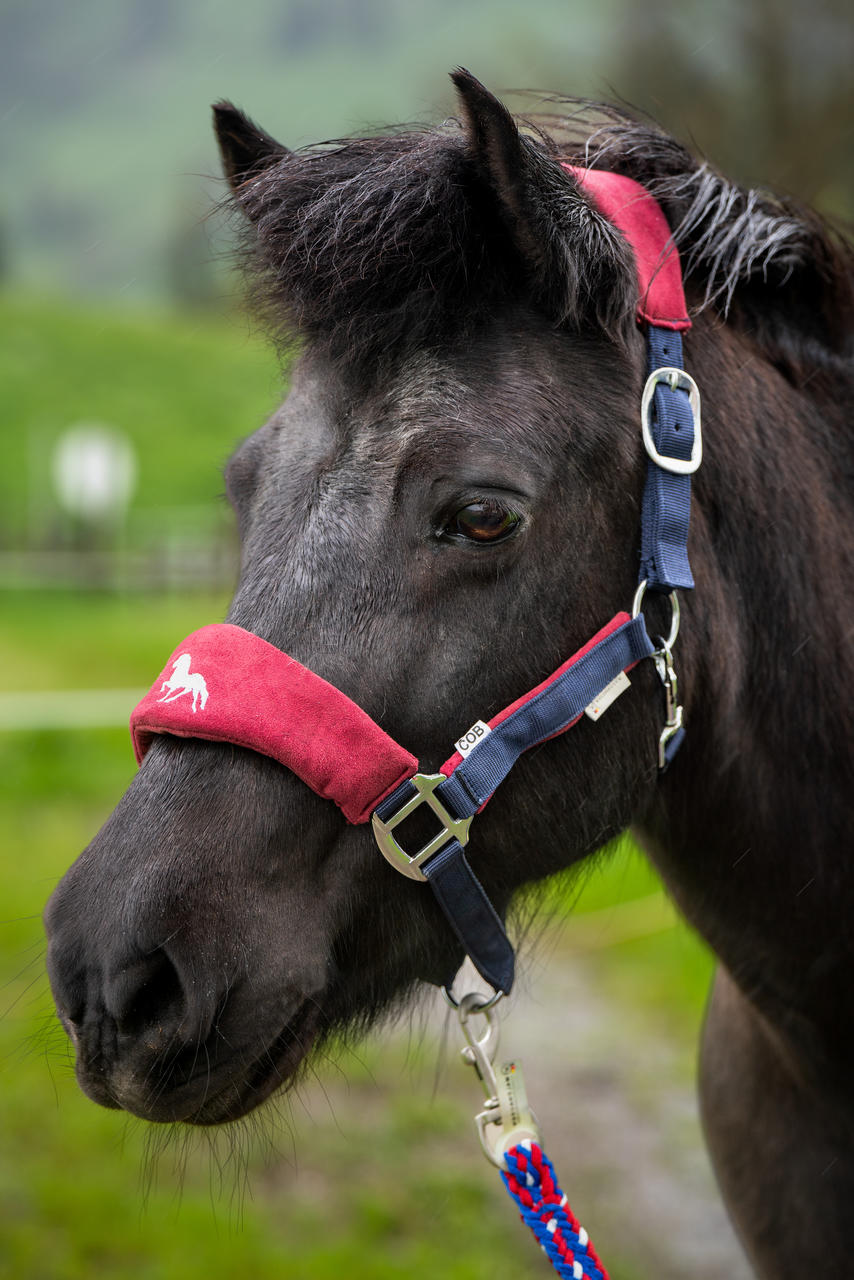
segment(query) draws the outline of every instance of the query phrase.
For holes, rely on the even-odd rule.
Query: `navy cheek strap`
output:
[[[648,455],[647,472],[642,507],[641,567],[639,577],[652,590],[669,592],[677,588],[692,589],[694,582],[688,559],[687,544],[691,505],[691,475],[700,464],[702,453],[698,396],[695,383],[684,373],[681,334],[651,325],[648,334],[648,379],[642,404],[644,440]]]
[[[653,649],[642,617],[638,616],[606,635],[551,683],[523,703],[478,743],[438,788],[438,795],[461,817],[470,817],[481,808],[504,779],[523,752],[564,731],[579,721],[586,708],[607,685],[643,658],[651,656]]]
[[[670,765],[685,736],[671,651],[678,629],[677,588],[691,589],[694,584],[687,553],[691,500],[691,476],[700,464],[702,453],[699,392],[683,367],[681,334],[674,328],[648,323],[648,376],[641,405],[642,435],[648,460],[642,507],[640,583],[632,616],[620,615],[543,684],[487,723],[477,722],[465,737],[475,740],[463,756],[458,750],[437,775],[418,775],[406,781],[376,808],[373,819],[374,833],[382,853],[400,872],[428,883],[459,942],[482,976],[496,991],[508,993],[514,978],[514,953],[500,919],[464,854],[469,824],[499,786],[523,752],[568,729],[637,662],[653,656],[665,691],[666,721],[659,742],[659,767],[663,771]],[[414,855],[407,854],[394,833],[399,823],[423,802],[430,806],[443,830]],[[673,620],[669,639],[653,642],[647,631],[640,605],[646,590],[671,594]]]
[[[562,164],[596,209],[617,227],[632,248],[638,277],[638,321],[645,327],[648,345],[648,375],[641,403],[641,433],[648,460],[642,507],[639,585],[631,615],[616,619],[550,679],[485,725],[478,721],[466,736],[474,745],[450,758],[439,775],[414,775],[377,808],[373,818],[375,837],[384,856],[405,875],[427,880],[459,941],[483,976],[498,991],[508,992],[513,979],[513,953],[502,924],[463,854],[470,822],[525,750],[569,728],[594,705],[593,718],[625,687],[624,673],[643,658],[653,656],[665,693],[666,719],[658,744],[660,770],[668,768],[685,735],[671,650],[680,624],[676,589],[694,586],[687,550],[691,497],[691,476],[700,464],[702,453],[699,391],[683,367],[681,332],[690,328],[678,255],[663,210],[642,186],[619,174]],[[393,833],[403,815],[428,802],[443,830],[413,857],[404,851]],[[671,594],[672,620],[669,637],[654,644],[647,633],[640,607],[646,590]]]

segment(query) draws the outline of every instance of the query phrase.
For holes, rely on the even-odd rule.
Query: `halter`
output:
[[[627,673],[642,659],[653,657],[666,694],[666,722],[659,741],[659,768],[669,766],[684,736],[672,650],[680,622],[676,589],[694,587],[687,552],[692,472],[701,464],[700,392],[682,366],[681,331],[689,328],[678,256],[660,205],[637,183],[620,175],[563,165],[598,207],[622,232],[633,248],[638,276],[638,319],[647,332],[649,374],[641,400],[641,432],[648,459],[641,520],[641,569],[632,611],[619,613],[548,678],[486,721],[478,720],[457,740],[454,751],[436,775],[419,771],[419,762],[341,691],[262,638],[231,624],[208,625],[190,634],[172,654],[160,676],[130,716],[136,761],[141,762],[155,734],[231,742],[274,758],[299,777],[320,796],[334,801],[350,823],[371,822],[378,847],[389,863],[412,880],[427,881],[464,950],[496,993],[508,993],[514,980],[514,953],[502,924],[464,854],[472,823],[523,752],[573,727],[585,713],[595,721],[629,685]],[[645,591],[671,594],[672,622],[667,641],[652,641],[641,610]],[[440,829],[424,846],[410,853],[400,842],[400,824],[426,804]]]
[[[131,732],[138,763],[157,733],[230,742],[273,757],[321,796],[334,802],[351,824],[371,821],[376,842],[387,861],[407,878],[428,883],[464,951],[496,993],[490,999],[470,992],[457,1003],[446,983],[445,995],[458,1010],[466,1045],[462,1054],[482,1081],[487,1101],[475,1121],[485,1154],[501,1169],[504,1183],[559,1276],[608,1280],[605,1269],[558,1186],[525,1094],[520,1063],[505,1063],[496,1071],[497,1028],[491,1008],[514,983],[514,952],[500,920],[464,854],[471,825],[523,752],[568,730],[585,715],[595,722],[629,686],[628,671],[652,657],[665,691],[666,718],[658,743],[659,770],[667,769],[685,736],[672,653],[680,622],[677,589],[694,587],[687,554],[691,480],[702,458],[699,391],[682,366],[681,332],[689,327],[678,255],[660,206],[638,183],[619,175],[564,165],[598,209],[618,227],[633,248],[638,276],[638,318],[647,334],[648,374],[641,401],[641,433],[648,460],[642,507],[639,583],[630,613],[620,612],[548,678],[486,721],[478,719],[456,742],[454,751],[436,775],[420,771],[418,761],[341,691],[260,637],[230,623],[206,626],[188,636],[172,654],[156,683],[131,714]],[[410,853],[400,842],[400,825],[421,806],[429,808],[440,829],[422,848]],[[641,609],[646,591],[669,594],[672,612],[668,639],[651,640]],[[473,1017],[485,1018],[485,1032],[478,1038],[468,1025]]]

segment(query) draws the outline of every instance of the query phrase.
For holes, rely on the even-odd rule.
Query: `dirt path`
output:
[[[721,1206],[702,1142],[692,1075],[694,1048],[685,1035],[661,1036],[639,1017],[603,998],[590,958],[573,951],[570,937],[548,939],[538,949],[539,961],[529,962],[511,1002],[504,1007],[502,1041],[503,1056],[523,1058],[529,1096],[538,1114],[546,1146],[572,1204],[617,1280],[749,1280],[752,1275]],[[337,1074],[306,1088],[304,1100],[315,1124],[334,1111],[342,1139],[372,1111],[378,1117],[397,1089],[426,1100],[432,1088],[432,1063],[444,1062],[437,1096],[457,1113],[452,1147],[433,1150],[433,1158],[466,1166],[477,1181],[491,1186],[489,1167],[480,1156],[470,1119],[482,1098],[476,1080],[456,1059],[458,1028],[438,996],[426,1015],[423,1044],[417,1031],[419,1068],[402,1067],[413,1030],[390,1031],[365,1047],[373,1088],[354,1092]],[[551,1273],[533,1254],[524,1253],[524,1275],[533,1278]],[[496,1187],[490,1211],[504,1227],[506,1208],[503,1191]],[[418,1139],[423,1153],[429,1140],[425,1130]],[[310,1176],[323,1178],[322,1164]],[[323,1159],[341,1159],[328,1151]]]
[[[653,1033],[643,1020],[602,1000],[588,965],[564,943],[554,946],[546,964],[537,966],[535,991],[521,994],[504,1029],[508,1047],[523,1046],[529,1095],[535,1101],[550,1153],[560,1171],[571,1200],[584,1205],[585,1222],[601,1222],[613,1249],[634,1263],[639,1273],[661,1280],[750,1280],[752,1274],[722,1207],[702,1141],[691,1069],[694,1046]]]

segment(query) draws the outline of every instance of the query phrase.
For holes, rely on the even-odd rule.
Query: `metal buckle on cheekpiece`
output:
[[[649,457],[663,470],[679,475],[691,475],[698,469],[702,460],[701,404],[699,390],[693,378],[682,369],[667,366],[654,370],[648,377],[643,391],[641,405],[641,423],[644,446]],[[687,391],[693,419],[693,441],[690,459],[682,459],[660,454],[653,439],[649,421],[649,412],[656,388],[660,383],[666,383],[672,391],[679,389]]]
[[[380,851],[390,864],[407,877],[418,880],[427,880],[420,866],[438,852],[452,839],[457,839],[461,846],[467,843],[471,818],[455,819],[435,793],[437,787],[447,779],[442,773],[430,775],[417,773],[409,780],[416,789],[416,794],[403,804],[386,822],[375,812],[372,818],[373,832]],[[426,803],[442,825],[442,829],[414,855],[408,853],[398,842],[392,834],[394,828],[411,815],[422,803]]]

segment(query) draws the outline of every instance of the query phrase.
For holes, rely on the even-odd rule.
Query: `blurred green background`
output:
[[[235,546],[220,471],[236,440],[254,430],[281,398],[287,379],[241,309],[226,225],[211,212],[221,195],[208,104],[229,96],[290,146],[394,121],[441,119],[454,111],[446,71],[463,63],[495,90],[531,88],[633,102],[738,179],[775,185],[844,220],[854,211],[851,6],[841,0],[700,3],[620,0],[243,0],[84,0],[0,0],[0,431],[0,795],[2,802],[0,968],[0,1277],[14,1279],[257,1277],[503,1277],[546,1274],[469,1129],[479,1091],[440,1042],[441,1019],[383,1033],[318,1073],[263,1123],[210,1140],[152,1130],[91,1105],[76,1091],[68,1049],[49,1009],[39,912],[55,881],[109,813],[134,771],[123,720],[179,635],[224,615],[234,578]],[[639,855],[626,843],[573,886],[555,885],[546,932],[529,948],[528,977],[505,1030],[508,1046],[541,1035],[553,1051],[527,1066],[542,1119],[565,1140],[553,1151],[574,1204],[618,1278],[747,1275],[719,1219],[690,1100],[695,1040],[712,961],[675,916]],[[104,506],[80,478],[57,485],[60,444],[85,428],[84,461],[129,469],[127,502]],[[677,1238],[680,1226],[708,1243],[691,1261]]]

